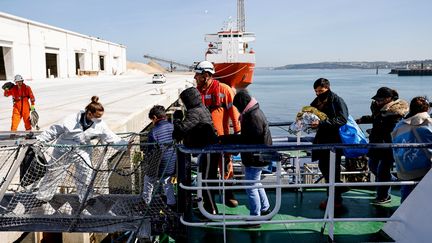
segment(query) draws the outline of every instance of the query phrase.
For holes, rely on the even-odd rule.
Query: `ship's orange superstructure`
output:
[[[215,73],[214,78],[236,89],[243,89],[253,82],[253,74],[255,66],[255,52],[249,47],[249,43],[255,40],[255,36],[254,33],[245,31],[244,10],[243,1],[239,1],[238,4],[239,11],[238,12],[237,27],[232,22],[228,22],[226,26],[224,26],[222,30],[215,34],[207,34],[205,37],[205,41],[209,42],[208,48],[206,54],[206,60],[212,62],[215,68]]]

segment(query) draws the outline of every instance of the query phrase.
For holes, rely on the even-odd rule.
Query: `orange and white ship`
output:
[[[232,22],[228,22],[226,26],[222,30],[215,34],[207,34],[204,41],[209,42],[206,54],[206,60],[212,62],[215,68],[215,72],[214,77],[218,80],[234,88],[239,89],[245,88],[252,83],[255,64],[255,53],[249,46],[249,42],[255,41],[255,34],[251,32],[245,32],[244,0],[237,0],[237,27],[233,26]]]

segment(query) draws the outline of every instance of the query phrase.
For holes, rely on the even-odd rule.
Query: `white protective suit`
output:
[[[72,165],[75,165],[74,177],[76,182],[77,192],[81,203],[85,196],[92,177],[93,171],[88,165],[92,165],[91,158],[93,147],[76,147],[74,152],[69,152],[72,148],[68,147],[54,147],[53,151],[52,158],[48,163],[47,171],[40,184],[40,187],[36,198],[40,200],[47,201],[51,200],[58,189],[58,185],[66,179],[67,172]],[[105,122],[101,121],[94,122],[91,127],[84,131],[80,121],[81,115],[85,112],[82,111],[77,114],[71,115],[67,117],[59,124],[52,125],[49,129],[41,133],[37,138],[38,141],[48,143],[54,141],[54,144],[61,145],[91,145],[91,139],[99,138],[103,144],[107,144],[126,145],[123,147],[119,147],[119,149],[126,149],[127,141],[123,140],[111,131],[108,127]],[[57,160],[68,151],[69,153],[62,160]],[[87,198],[90,199],[93,193],[92,189]]]

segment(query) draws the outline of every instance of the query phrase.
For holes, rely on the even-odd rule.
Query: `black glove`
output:
[[[184,114],[183,116],[183,111],[181,110],[176,110],[173,114],[173,119],[176,120],[183,120]]]
[[[2,87],[3,90],[7,90],[11,89],[14,85],[15,84],[11,82],[7,82],[3,84]]]

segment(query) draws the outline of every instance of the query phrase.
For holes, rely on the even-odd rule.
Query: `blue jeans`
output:
[[[392,181],[392,178],[391,171],[394,161],[378,159],[369,159],[368,164],[370,170],[376,177],[376,181],[379,182],[387,182]],[[386,199],[389,195],[391,189],[390,186],[377,186],[376,191],[376,197],[379,199]]]
[[[266,194],[264,188],[254,188],[250,189],[246,189],[246,192],[248,196],[250,215],[258,216],[262,214],[260,213],[269,209],[270,205]],[[262,168],[252,167],[245,167],[245,179],[248,180],[260,180],[261,176]],[[263,184],[260,183],[246,183],[246,185],[254,185],[258,186]]]
[[[158,177],[154,177],[145,175],[144,177],[143,196],[144,200],[147,205],[150,204],[151,201],[154,196],[153,193],[156,185],[157,188],[157,181]],[[164,193],[167,199],[166,203],[168,204],[166,205],[173,205],[177,202],[176,201],[174,193],[174,188],[172,183],[171,182],[172,177],[168,175],[169,176],[165,175],[162,177],[160,177],[160,183],[161,181],[163,187]]]

